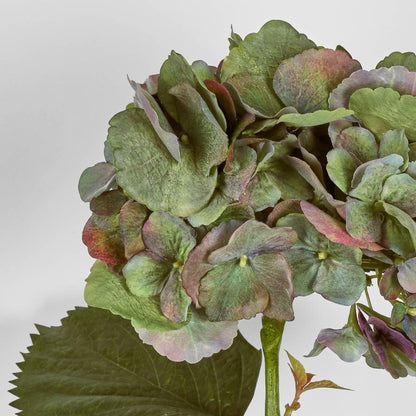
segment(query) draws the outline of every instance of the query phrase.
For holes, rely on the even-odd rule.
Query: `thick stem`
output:
[[[280,416],[279,397],[279,353],[285,322],[283,321],[279,321],[263,316],[263,326],[261,332],[261,338],[263,353],[265,360],[265,377],[266,393],[265,416]]]

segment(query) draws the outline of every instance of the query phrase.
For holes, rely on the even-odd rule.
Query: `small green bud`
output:
[[[239,262],[240,267],[245,267],[247,263],[247,259],[248,259],[246,255],[242,255],[240,258],[240,264]]]

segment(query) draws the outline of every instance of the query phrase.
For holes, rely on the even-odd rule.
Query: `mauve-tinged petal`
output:
[[[406,354],[408,358],[412,361],[416,361],[416,354],[415,345],[401,333],[389,327],[385,322],[378,318],[373,316],[369,318],[368,323],[373,325],[382,335],[384,339],[397,348]]]
[[[398,270],[397,277],[400,284],[406,291],[412,293],[416,293],[416,256],[399,265]]]
[[[237,321],[211,322],[203,315],[193,309],[191,321],[185,326],[177,330],[167,331],[152,331],[141,328],[135,328],[144,343],[152,345],[160,355],[166,356],[172,361],[178,362],[182,361],[186,361],[193,364],[205,357],[209,357],[213,354],[230,347],[237,333],[238,325]]]
[[[182,270],[182,283],[185,290],[197,307],[200,307],[198,299],[199,293],[199,287],[200,281],[208,271],[215,267],[213,264],[209,263],[208,258],[211,252],[218,248],[225,246],[228,242],[231,235],[241,224],[241,222],[232,220],[228,222],[224,222],[211,230],[205,235],[200,244],[195,247],[189,254]]]
[[[375,243],[364,241],[351,237],[347,232],[344,225],[341,221],[337,220],[307,201],[301,201],[300,203],[302,211],[308,220],[313,224],[316,229],[327,237],[330,241],[349,246],[353,246],[374,251],[382,250],[384,248]]]

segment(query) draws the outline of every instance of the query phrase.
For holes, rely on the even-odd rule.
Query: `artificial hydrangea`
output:
[[[135,100],[111,119],[105,147],[105,161],[84,170],[78,186],[82,200],[89,202],[92,213],[82,236],[91,256],[98,260],[86,282],[85,299],[89,305],[103,308],[130,320],[141,338],[171,360],[195,362],[230,346],[237,333],[237,321],[261,314],[282,321],[294,319],[293,298],[317,293],[329,301],[351,306],[348,324],[341,329],[326,329],[320,332],[311,356],[328,347],[348,362],[364,356],[371,367],[386,368],[394,378],[416,373],[416,221],[416,55],[393,53],[372,70],[367,71],[340,46],[335,50],[320,47],[283,21],[271,21],[243,40],[233,32],[230,41],[230,52],[216,68],[198,60],[190,65],[183,56],[173,51],[157,73],[141,84],[130,80]],[[383,317],[369,306],[357,305],[369,316],[368,321],[360,311],[357,321],[356,303],[373,279],[379,283],[381,295],[393,303],[391,317]]]

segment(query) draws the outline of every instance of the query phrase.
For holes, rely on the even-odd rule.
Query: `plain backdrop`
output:
[[[31,342],[28,334],[35,331],[33,324],[55,325],[76,305],[84,305],[83,296],[84,281],[93,262],[81,241],[81,231],[89,215],[88,206],[80,201],[77,192],[78,178],[83,169],[102,160],[108,120],[133,99],[126,75],[141,82],[150,74],[156,73],[172,49],[182,54],[190,61],[201,59],[215,66],[228,52],[228,39],[231,23],[236,32],[243,36],[256,31],[270,19],[284,19],[319,45],[334,48],[340,43],[367,69],[371,69],[385,56],[396,49],[403,52],[416,50],[415,24],[416,3],[412,1],[265,1],[261,0],[217,1],[180,0],[158,1],[18,0],[8,1],[0,0],[0,156],[1,178],[0,209],[1,227],[0,234],[1,286],[0,295],[1,400],[0,414],[6,416],[16,414],[8,404],[13,399],[8,382],[17,370],[15,363]],[[317,390],[304,394],[298,416],[369,416],[414,413],[410,409],[416,389],[415,378],[393,380],[387,372],[368,368],[363,360],[352,364],[342,362],[328,350],[316,358],[304,358],[320,329],[329,327],[340,328],[346,321],[348,309],[325,301],[317,295],[295,300],[296,319],[287,326],[282,346],[303,362],[309,372],[315,373],[317,379],[327,378],[355,391]],[[282,356],[281,373],[281,405],[292,400],[294,389],[286,358]],[[253,416],[264,414],[264,387],[261,372],[259,386],[246,415]],[[259,319],[242,324],[243,334],[259,348]]]

